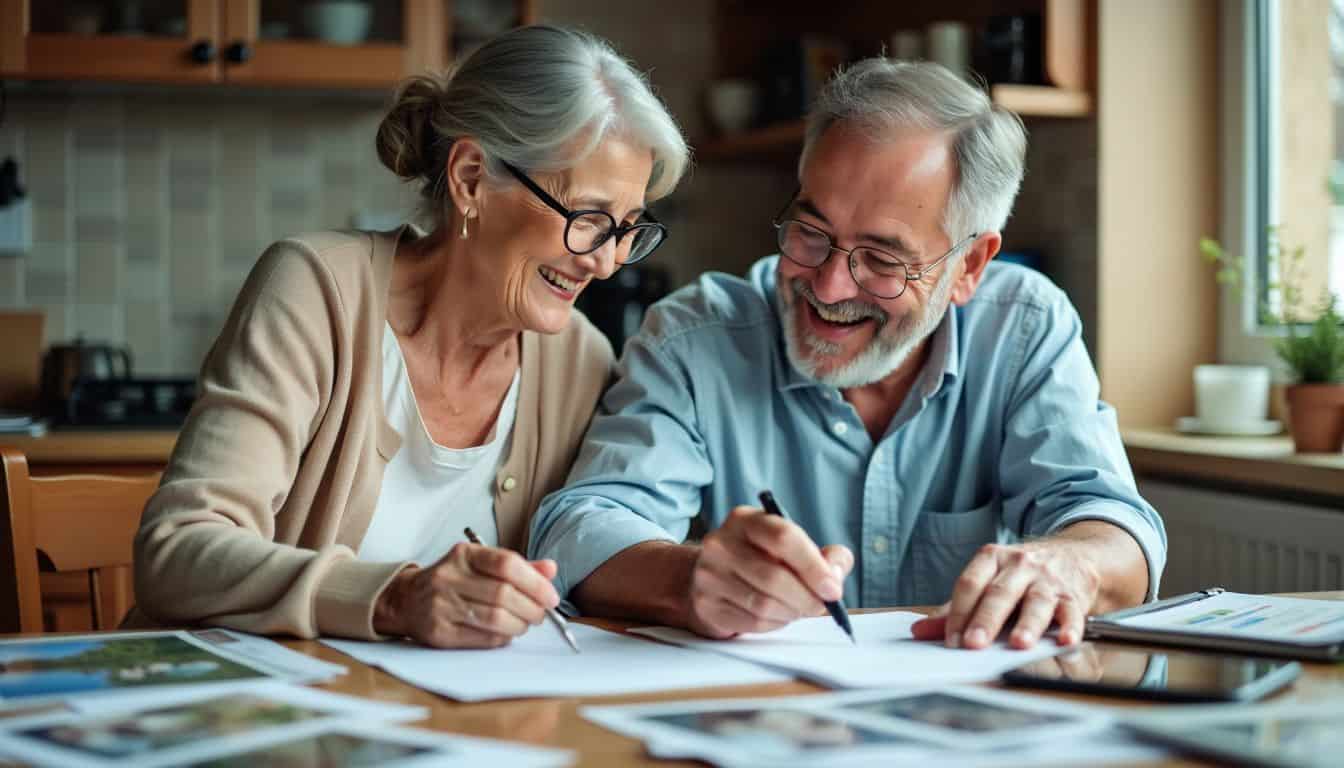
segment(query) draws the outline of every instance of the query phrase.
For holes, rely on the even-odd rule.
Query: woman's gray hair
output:
[[[875,142],[885,141],[895,129],[909,128],[949,132],[957,168],[943,223],[944,232],[953,244],[973,233],[1002,230],[1009,216],[1024,173],[1026,134],[1020,118],[992,102],[985,93],[943,66],[928,62],[906,62],[874,57],[859,62],[838,73],[820,92],[808,116],[800,173],[813,146],[827,129],[838,122],[858,129]]]
[[[661,198],[673,190],[688,166],[689,150],[680,129],[644,78],[604,40],[586,33],[552,26],[538,25],[514,29],[485,42],[449,73],[412,76],[401,85],[393,104],[377,130],[377,149],[381,162],[401,178],[421,181],[421,192],[437,221],[448,207],[445,167],[450,147],[461,136],[478,140],[486,156],[489,177],[504,178],[503,161],[525,170],[556,171],[576,166],[606,139],[617,136],[652,150],[653,164],[647,190],[648,200]]]

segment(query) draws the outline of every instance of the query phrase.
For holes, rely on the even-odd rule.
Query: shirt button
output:
[[[504,492],[512,491],[517,486],[517,482],[514,476],[510,475],[504,478],[502,482],[501,487]]]
[[[833,433],[838,436],[842,436],[846,434],[848,430],[848,426],[845,422],[836,421],[832,426]]]
[[[871,547],[874,552],[878,554],[882,554],[886,552],[889,544],[888,539],[884,536],[878,535],[872,540]]]

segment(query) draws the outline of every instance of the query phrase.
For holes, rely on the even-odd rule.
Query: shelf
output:
[[[1024,117],[1063,118],[1078,118],[1090,116],[1092,112],[1092,98],[1089,92],[1048,86],[1017,85],[1004,84],[991,86],[991,97],[994,102]]]
[[[802,144],[805,128],[803,120],[770,125],[759,129],[718,137],[708,141],[696,150],[697,159],[710,161],[753,160],[796,156]],[[1017,85],[993,85],[990,92],[994,102],[1024,117],[1067,118],[1088,117],[1092,112],[1092,98],[1088,92],[1045,86]]]
[[[796,155],[802,144],[806,124],[801,120],[769,125],[758,129],[717,137],[707,142],[695,152],[698,160],[725,160],[757,158],[789,154]]]

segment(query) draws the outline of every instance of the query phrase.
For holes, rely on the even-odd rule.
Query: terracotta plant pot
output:
[[[1320,452],[1339,453],[1344,445],[1344,384],[1332,383],[1328,384],[1298,384],[1287,387],[1285,391],[1295,449],[1299,452]]]

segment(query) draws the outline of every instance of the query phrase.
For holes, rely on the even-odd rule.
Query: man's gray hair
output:
[[[434,214],[441,215],[447,203],[443,176],[450,146],[459,137],[473,137],[481,143],[491,177],[503,178],[502,160],[524,170],[555,171],[575,166],[609,137],[621,137],[652,151],[653,165],[646,193],[650,200],[666,196],[677,184],[688,165],[689,151],[681,130],[643,76],[602,39],[586,33],[558,27],[538,25],[515,29],[485,42],[449,73],[414,76],[404,83],[378,130],[377,149],[383,164],[406,180],[418,180]]]
[[[800,161],[800,172],[817,140],[834,124],[841,123],[858,130],[875,142],[882,142],[902,128],[944,131],[950,134],[957,168],[943,222],[944,232],[953,244],[974,233],[1001,231],[1008,218],[1024,172],[1026,137],[1022,121],[1013,113],[992,103],[985,93],[941,65],[929,62],[902,62],[879,57],[863,60],[838,73],[820,92],[808,116],[804,146]]]

